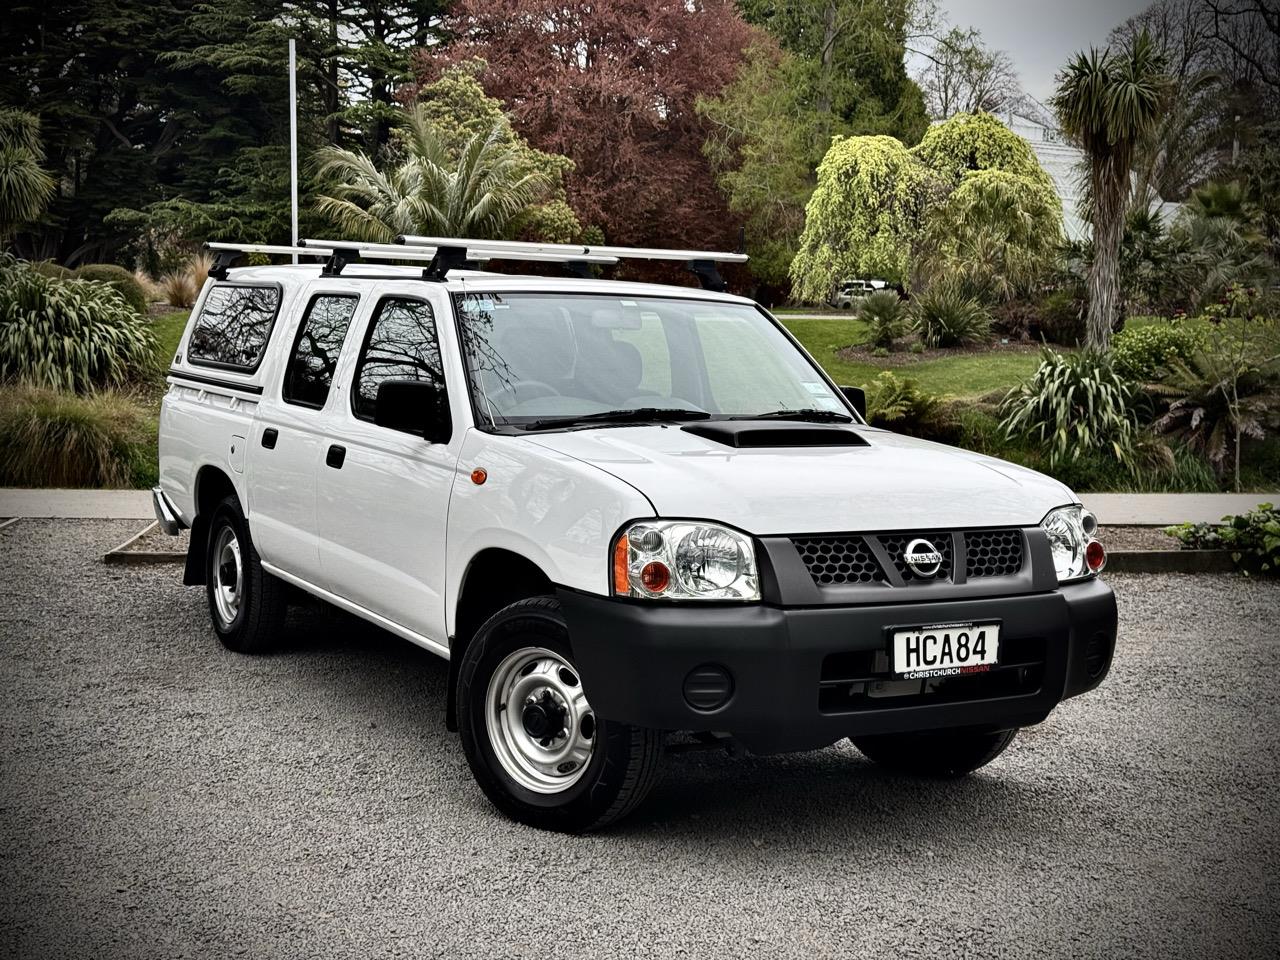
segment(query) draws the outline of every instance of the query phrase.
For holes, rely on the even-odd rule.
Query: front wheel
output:
[[[598,718],[590,705],[573,660],[568,633],[557,599],[536,598],[509,605],[484,624],[466,649],[458,674],[457,701],[461,741],[474,777],[490,801],[512,819],[541,828],[575,833],[600,828],[625,816],[638,806],[658,779],[663,748],[662,732]]]
[[[970,731],[948,731],[856,737],[850,740],[869,759],[895,772],[918,776],[941,778],[954,778],[963,776],[986,765],[1002,753],[1015,738],[1017,730],[1010,730],[991,733],[977,733]]]

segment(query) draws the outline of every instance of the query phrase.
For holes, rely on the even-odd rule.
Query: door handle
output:
[[[336,469],[340,469],[343,465],[345,460],[346,448],[337,444],[329,446],[325,460],[327,465]]]
[[[278,437],[278,430],[275,428],[268,428],[264,430],[261,439],[261,444],[264,448],[271,449],[275,448]]]

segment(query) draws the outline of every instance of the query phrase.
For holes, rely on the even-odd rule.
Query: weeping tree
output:
[[[1078,54],[1058,76],[1058,90],[1051,102],[1065,133],[1084,150],[1088,166],[1086,183],[1093,223],[1093,259],[1088,268],[1088,301],[1086,347],[1106,352],[1120,300],[1120,252],[1131,191],[1131,175],[1137,152],[1161,118],[1168,82],[1164,72],[1164,60],[1145,29],[1116,49],[1110,47]]]
[[[942,276],[961,283],[968,293],[987,303],[1006,302],[1032,293],[1053,268],[1062,237],[1062,205],[1051,184],[1037,177],[993,169],[968,171],[952,194],[929,211],[915,254],[916,286],[925,287]]]
[[[18,109],[0,108],[0,248],[6,247],[21,227],[34,221],[42,214],[54,191],[55,181],[42,167],[45,156],[40,137],[39,119]]]
[[[316,153],[316,175],[327,191],[318,196],[315,209],[344,235],[372,242],[392,242],[400,233],[496,239],[506,236],[522,216],[546,197],[553,181],[546,171],[531,168],[521,150],[509,140],[501,120],[486,131],[476,132],[454,152],[434,124],[423,104],[416,104],[408,109],[391,163],[382,168],[365,153],[330,146]]]
[[[798,249],[790,267],[793,297],[801,301],[825,301],[839,281],[851,277],[873,277],[904,286],[909,280],[912,245],[918,234],[930,199],[943,189],[935,173],[915,159],[901,142],[889,136],[836,137],[817,171],[817,185],[806,207],[806,218]]]

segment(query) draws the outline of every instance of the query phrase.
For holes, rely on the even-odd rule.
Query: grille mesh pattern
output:
[[[1019,530],[986,530],[966,533],[966,573],[968,578],[1009,576],[1021,570],[1023,563],[1023,539]]]
[[[935,531],[915,533],[880,535],[878,539],[888,554],[898,572],[906,583],[925,581],[945,581],[951,578],[953,566],[953,550],[952,539],[949,533]],[[928,540],[942,554],[943,562],[935,577],[921,578],[909,569],[903,557],[907,544],[916,539]]]
[[[816,538],[801,538],[793,541],[813,579],[820,585],[886,583],[886,578],[863,538],[855,536],[836,536]]]

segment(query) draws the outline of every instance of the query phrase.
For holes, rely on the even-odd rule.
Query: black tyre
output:
[[[283,624],[287,608],[287,590],[285,584],[265,571],[250,537],[247,523],[236,498],[230,495],[217,505],[211,519],[207,544],[206,567],[206,589],[212,623],[220,641],[229,649],[242,653],[261,653],[273,648]]]
[[[557,600],[545,597],[520,601],[501,610],[482,626],[464,653],[457,680],[458,720],[464,751],[477,782],[491,802],[510,818],[540,828],[576,833],[601,828],[635,810],[659,778],[664,739],[660,731],[595,718],[574,665],[567,627]]]
[[[941,778],[954,778],[963,776],[986,765],[1003,752],[1015,738],[1017,730],[1009,730],[992,733],[977,733],[970,731],[948,731],[872,736],[850,738],[854,745],[871,760],[895,772],[918,776]]]

